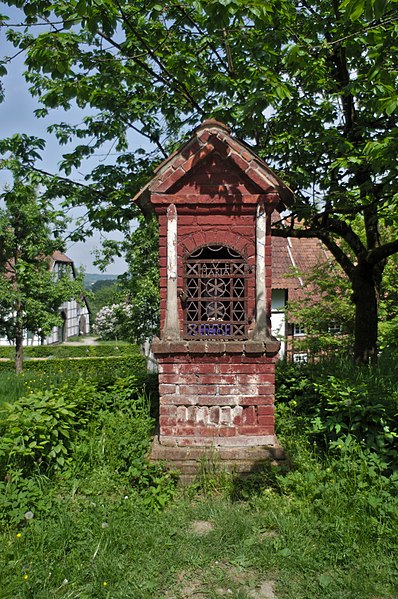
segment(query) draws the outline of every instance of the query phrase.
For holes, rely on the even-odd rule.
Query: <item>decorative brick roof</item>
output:
[[[216,156],[220,160],[229,165],[231,169],[240,174],[243,181],[252,188],[251,193],[264,194],[275,194],[279,202],[279,209],[282,210],[291,203],[294,194],[273,171],[243,142],[231,136],[229,127],[213,119],[209,119],[203,122],[195,131],[191,139],[159,165],[155,171],[155,175],[147,185],[133,198],[139,205],[145,214],[151,211],[149,200],[151,193],[173,193],[177,186],[188,179],[188,174],[200,164],[204,164],[211,158]],[[229,189],[218,189],[222,193],[228,193]],[[233,195],[233,188],[229,191]],[[215,194],[218,190],[212,190]]]

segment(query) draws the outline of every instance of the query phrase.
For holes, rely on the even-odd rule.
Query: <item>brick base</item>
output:
[[[272,345],[272,351],[267,351],[267,344],[256,342],[236,343],[189,343],[188,351],[183,349],[184,343],[176,343],[174,349],[169,342],[165,353],[163,342],[158,342],[155,346],[159,367],[160,413],[159,424],[160,430],[159,441],[161,445],[182,447],[193,446],[236,447],[272,446],[276,444],[274,433],[274,392],[275,344]]]
[[[179,479],[182,484],[190,484],[203,471],[210,470],[214,473],[219,472],[227,472],[241,476],[246,476],[260,471],[267,465],[288,466],[289,462],[283,448],[275,441],[275,445],[271,446],[243,447],[226,447],[214,446],[210,447],[198,446],[173,447],[161,444],[158,437],[154,437],[150,455],[150,461],[163,461],[172,469],[180,473]]]

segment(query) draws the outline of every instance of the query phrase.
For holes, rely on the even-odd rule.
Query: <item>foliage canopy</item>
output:
[[[37,194],[36,188],[26,181],[16,178],[12,188],[4,192],[0,197],[4,204],[4,208],[0,208],[0,334],[5,335],[15,346],[17,371],[22,370],[22,346],[24,334],[28,331],[43,338],[50,333],[53,327],[62,323],[57,311],[63,302],[75,298],[82,301],[83,293],[83,284],[82,275],[74,278],[70,269],[57,274],[52,271],[51,264],[53,252],[64,249],[60,234],[65,227],[65,219],[61,212],[55,210]]]
[[[154,165],[165,156],[205,117],[214,117],[232,126],[236,134],[252,143],[256,152],[276,169],[297,193],[288,228],[280,228],[275,235],[318,236],[334,255],[351,282],[356,310],[355,353],[359,361],[368,361],[376,356],[378,298],[385,260],[398,250],[398,239],[383,239],[382,228],[397,222],[397,126],[398,9],[396,0],[317,0],[311,3],[306,0],[184,0],[150,1],[106,0],[33,0],[27,4],[19,0],[7,0],[7,4],[23,8],[27,30],[9,27],[8,38],[26,52],[27,78],[32,93],[40,99],[43,107],[36,111],[37,118],[47,115],[54,107],[91,109],[80,124],[59,123],[50,127],[62,145],[75,139],[75,150],[65,153],[61,167],[68,177],[86,159],[102,149],[118,152],[114,164],[100,164],[89,174],[86,185],[76,184],[69,189],[70,202],[87,205],[91,223],[109,229],[137,215],[129,200],[147,178]],[[26,140],[13,140],[15,152],[24,159]],[[131,131],[141,134],[143,147],[132,149]],[[365,233],[358,236],[354,223],[360,217]],[[66,179],[57,178],[58,191],[65,191]]]

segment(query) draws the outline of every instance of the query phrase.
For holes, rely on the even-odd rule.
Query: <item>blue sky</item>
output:
[[[5,89],[5,101],[0,104],[0,117],[1,137],[7,137],[15,133],[25,133],[46,139],[47,145],[42,155],[43,159],[41,166],[46,171],[57,173],[62,152],[67,151],[67,146],[59,146],[54,136],[50,136],[47,132],[47,127],[54,122],[64,121],[73,123],[78,122],[85,113],[77,108],[66,112],[60,110],[54,111],[47,117],[43,119],[36,119],[33,111],[40,106],[36,100],[30,94],[23,75],[24,68],[23,59],[21,54],[7,65],[8,75],[2,78],[2,83]],[[77,267],[83,266],[87,273],[100,272],[93,264],[94,257],[92,253],[95,249],[100,248],[103,236],[97,232],[83,243],[72,243],[67,248],[67,253],[74,261]],[[6,41],[5,28],[0,28],[0,57],[16,55],[16,49]],[[13,23],[22,23],[21,13],[18,9],[9,7],[0,2],[0,13],[9,15]],[[126,270],[126,263],[118,258],[106,271],[107,274],[120,274]],[[0,186],[2,189],[9,179],[6,172],[0,169]],[[108,234],[107,238],[120,239],[120,235]],[[75,179],[83,178],[84,173],[74,175]],[[80,215],[77,211],[76,217]],[[137,145],[140,140],[136,140]]]

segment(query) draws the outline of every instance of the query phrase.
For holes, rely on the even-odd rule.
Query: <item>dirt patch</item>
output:
[[[184,572],[185,571],[179,573],[176,582],[175,587],[171,590],[166,591],[164,595],[163,594],[164,599],[208,599],[208,594],[203,593],[202,582],[197,579],[192,573]]]
[[[276,583],[272,580],[268,580],[255,583],[258,575],[256,574],[254,570],[235,567],[228,563],[220,563],[218,566],[227,576],[231,582],[233,587],[245,592],[247,596],[253,599],[277,599],[274,588]],[[227,597],[236,594],[229,588],[218,588],[217,593],[223,597]]]
[[[275,583],[272,579],[259,581],[258,574],[253,570],[236,567],[226,562],[215,562],[209,570],[189,572],[183,571],[178,574],[172,589],[168,590],[162,595],[163,599],[208,599],[217,597],[221,599],[230,597],[232,599],[243,592],[249,599],[277,599],[275,592]]]
[[[268,581],[264,581],[254,589],[250,590],[248,593],[248,597],[255,599],[277,599],[274,590],[275,586],[275,582],[271,580],[266,580]]]
[[[278,533],[276,531],[272,530],[268,530],[266,531],[262,531],[259,536],[260,541],[266,539],[270,539],[278,537]]]
[[[205,535],[212,531],[214,528],[213,524],[209,521],[201,520],[197,520],[192,522],[190,527],[190,531],[195,534],[201,536]]]

